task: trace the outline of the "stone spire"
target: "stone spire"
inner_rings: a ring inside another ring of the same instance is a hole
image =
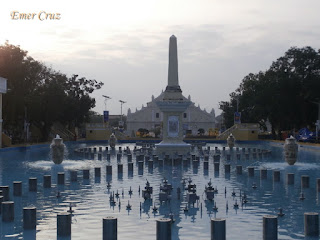
[[[177,47],[177,38],[173,35],[172,35],[169,40],[169,53],[168,80],[168,86],[173,87],[179,86],[178,75],[178,66]]]
[[[178,74],[178,66],[177,45],[177,38],[173,35],[172,35],[169,40],[169,54],[168,75],[168,84],[165,91],[164,100],[182,100],[182,92],[179,85]]]

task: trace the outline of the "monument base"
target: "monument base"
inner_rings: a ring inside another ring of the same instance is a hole
[[[155,144],[156,150],[156,154],[160,156],[161,155],[168,155],[172,156],[179,155],[185,155],[191,152],[191,144],[188,144],[184,142],[182,142],[170,143],[162,142],[158,144]]]

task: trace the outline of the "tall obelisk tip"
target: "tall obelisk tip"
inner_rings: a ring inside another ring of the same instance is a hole
[[[178,77],[178,66],[177,45],[177,38],[173,35],[172,35],[169,40],[169,54],[168,75],[168,84],[166,88],[164,99],[168,100],[177,99],[182,99],[181,89],[180,89]]]

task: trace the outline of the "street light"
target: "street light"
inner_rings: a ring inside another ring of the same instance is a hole
[[[120,120],[122,121],[122,105],[127,102],[124,102],[126,101],[120,100],[119,101],[121,104],[121,114],[120,118],[121,116]]]
[[[107,100],[110,99],[111,99],[111,97],[104,95],[101,96],[104,97],[105,101],[104,99],[105,109],[107,112]]]
[[[121,113],[120,117],[119,128],[123,128],[124,126],[124,124],[122,118],[122,105],[127,102],[124,102],[126,101],[120,100],[119,101],[121,104]]]

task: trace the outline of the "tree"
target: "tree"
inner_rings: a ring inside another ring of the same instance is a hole
[[[78,127],[88,119],[90,110],[95,106],[95,99],[89,96],[92,92],[102,87],[103,83],[93,79],[80,78],[75,74],[69,78],[64,74],[56,71],[35,60],[26,53],[28,52],[23,50],[18,46],[14,46],[7,42],[2,46],[0,46],[0,76],[4,77],[8,79],[8,93],[3,96],[3,107],[4,129],[17,140],[23,138],[23,128],[25,120],[41,130],[43,142],[47,140],[52,126],[54,122],[59,122],[70,128]]]
[[[271,122],[273,129],[273,134],[277,131],[280,136],[281,130],[298,129],[307,125],[315,125],[317,107],[312,102],[320,100],[320,52],[315,50],[310,47],[300,48],[293,47],[288,50],[283,57],[281,57],[274,62],[267,71],[256,74],[251,73],[244,77],[239,87],[234,93],[230,94],[230,102],[220,102],[220,109],[222,109],[225,120],[229,128],[233,123],[233,113],[235,110],[235,97],[239,97],[239,108],[242,114],[242,122],[259,122],[263,125],[267,119]]]

